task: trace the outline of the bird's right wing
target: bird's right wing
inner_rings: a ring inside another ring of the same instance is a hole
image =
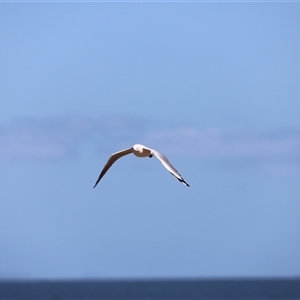
[[[112,155],[107,162],[103,168],[93,188],[95,188],[97,184],[98,184],[101,179],[112,165],[114,162],[123,156],[127,155],[133,152],[133,148],[131,147],[132,148],[125,149],[118,152],[112,154]]]

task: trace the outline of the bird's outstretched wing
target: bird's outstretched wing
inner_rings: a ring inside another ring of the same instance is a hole
[[[177,170],[173,167],[169,161],[164,155],[159,152],[155,150],[151,149],[152,153],[158,158],[166,169],[181,182],[185,185],[189,187],[190,187],[189,185],[183,178]]]
[[[100,174],[93,188],[95,188],[97,184],[98,184],[101,179],[112,165],[114,162],[123,156],[127,155],[133,152],[133,148],[131,147],[132,148],[125,149],[112,154],[112,155],[108,160]]]

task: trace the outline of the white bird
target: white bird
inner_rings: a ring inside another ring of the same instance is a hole
[[[181,182],[185,185],[189,187],[189,185],[183,178],[177,170],[173,167],[169,161],[164,155],[153,149],[151,149],[143,145],[139,144],[135,144],[133,147],[119,151],[120,152],[113,153],[105,165],[98,178],[94,186],[94,189],[96,186],[114,162],[123,156],[133,153],[135,156],[140,157],[150,157],[150,158],[154,155],[158,158],[166,169]]]

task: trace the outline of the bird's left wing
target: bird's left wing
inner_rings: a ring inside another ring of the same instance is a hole
[[[151,149],[153,154],[158,158],[166,169],[181,182],[185,185],[189,187],[189,185],[183,178],[179,172],[173,167],[169,161],[164,155],[159,152],[155,150]]]
[[[93,188],[95,188],[97,184],[98,184],[101,179],[112,165],[114,162],[123,156],[127,155],[133,152],[133,148],[131,147],[132,148],[125,149],[118,152],[112,154],[112,155],[107,162],[103,168],[103,169],[100,174]]]

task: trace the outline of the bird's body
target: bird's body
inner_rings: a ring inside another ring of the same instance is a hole
[[[181,182],[187,186],[189,186],[185,181],[177,170],[173,167],[169,161],[164,155],[153,149],[151,149],[143,145],[139,144],[135,144],[133,147],[126,149],[120,151],[112,154],[112,155],[107,162],[99,176],[94,186],[95,187],[115,161],[122,157],[123,156],[133,153],[135,156],[140,157],[150,157],[150,158],[154,155],[158,158],[167,170]]]
[[[152,150],[151,149],[139,144],[137,144],[132,147],[132,152],[135,156],[140,157],[152,157],[153,155]]]

